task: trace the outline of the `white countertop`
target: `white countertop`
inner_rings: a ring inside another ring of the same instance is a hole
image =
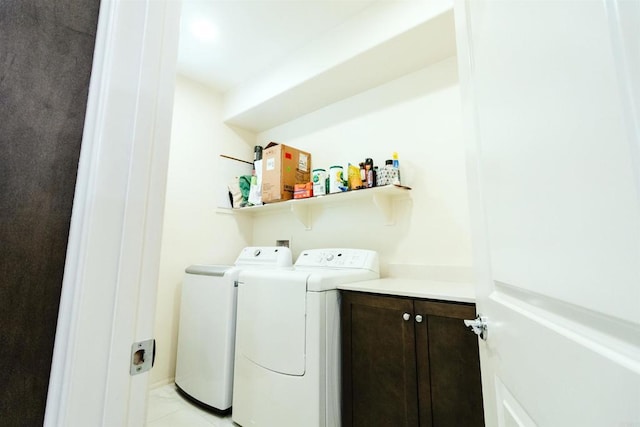
[[[470,283],[451,282],[416,279],[388,278],[357,282],[339,285],[338,289],[351,291],[366,292],[395,296],[402,296],[449,301],[475,303],[475,292],[474,285]]]

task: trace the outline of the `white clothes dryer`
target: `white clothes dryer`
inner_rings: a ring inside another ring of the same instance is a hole
[[[285,247],[247,247],[242,250],[233,266],[207,265],[193,265],[186,269],[183,283],[177,353],[175,384],[183,396],[211,410],[221,413],[229,412],[232,403],[233,367],[235,340],[237,281],[239,273],[244,270],[291,268],[292,256],[290,249]]]
[[[278,427],[336,427],[340,425],[339,292],[336,287],[340,284],[379,278],[378,254],[374,251],[353,249],[316,249],[305,251],[299,256],[292,271],[241,271],[239,277],[235,369],[232,420],[241,426]]]

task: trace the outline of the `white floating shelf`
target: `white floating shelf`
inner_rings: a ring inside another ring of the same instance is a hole
[[[253,216],[277,212],[292,212],[296,219],[304,225],[307,230],[310,230],[312,226],[312,210],[314,206],[350,202],[358,200],[368,199],[372,200],[375,205],[384,217],[386,226],[394,224],[393,213],[393,200],[408,195],[410,188],[402,186],[389,185],[380,187],[331,194],[303,199],[297,199],[257,206],[234,209],[222,208],[218,208],[217,213],[230,213],[236,215],[244,215]]]

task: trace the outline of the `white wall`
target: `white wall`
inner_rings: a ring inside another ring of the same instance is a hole
[[[218,187],[225,184],[216,173],[220,153],[252,161],[255,135],[244,132],[237,132],[222,123],[222,103],[220,95],[206,87],[179,76],[176,85],[171,146],[162,242],[160,274],[156,314],[155,337],[157,341],[156,365],[151,372],[151,388],[170,382],[174,378],[181,284],[185,267],[192,264],[233,264],[240,250],[251,242],[251,224],[247,218],[216,214]]]
[[[174,378],[180,295],[180,285],[185,266],[196,263],[232,264],[242,247],[249,245],[274,245],[277,239],[290,239],[295,257],[306,248],[335,247],[356,247],[377,250],[380,254],[382,273],[386,275],[412,277],[427,275],[432,279],[465,280],[470,279],[471,251],[464,154],[462,143],[459,87],[455,57],[257,135],[258,144],[264,145],[273,140],[312,152],[313,167],[327,167],[336,164],[358,163],[368,156],[381,165],[396,150],[399,154],[404,182],[411,186],[410,197],[394,205],[395,225],[385,226],[381,215],[370,202],[331,205],[313,209],[313,229],[307,230],[288,212],[256,216],[252,225],[250,217],[216,214],[216,185],[223,185],[216,174],[217,156],[222,153],[250,160],[256,136],[247,133],[242,137],[222,123],[220,96],[204,87],[180,77],[177,82],[156,320],[157,362],[151,377],[152,387],[167,383]]]
[[[434,279],[462,280],[470,278],[471,250],[464,155],[461,132],[460,98],[455,57],[444,61],[259,134],[257,143],[264,145],[271,141],[281,142],[312,153],[313,168],[326,168],[337,163],[346,167],[348,162],[357,163],[368,157],[373,158],[376,165],[383,165],[385,159],[390,159],[394,150],[399,153],[403,183],[412,187],[410,199],[397,202],[395,206],[396,225],[386,226],[372,203],[324,206],[313,211],[313,229],[308,231],[288,212],[255,217],[253,236],[255,245],[274,244],[276,239],[291,239],[294,257],[307,248],[330,247],[357,247],[377,250],[380,254],[383,275],[429,274]]]

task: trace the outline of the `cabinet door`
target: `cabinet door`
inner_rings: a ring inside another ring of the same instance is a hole
[[[477,337],[463,324],[463,319],[473,319],[475,315],[475,306],[468,304],[432,302],[424,301],[415,301],[415,315],[423,315],[423,321],[417,324],[416,333],[420,405],[420,425],[440,427],[464,427],[484,426],[484,422],[479,357]]]
[[[418,413],[414,326],[413,311],[413,301],[409,299],[375,296],[357,293],[344,292],[341,306],[343,394],[343,426],[383,427],[394,426],[418,427]],[[406,312],[411,316],[409,320],[402,318]]]

